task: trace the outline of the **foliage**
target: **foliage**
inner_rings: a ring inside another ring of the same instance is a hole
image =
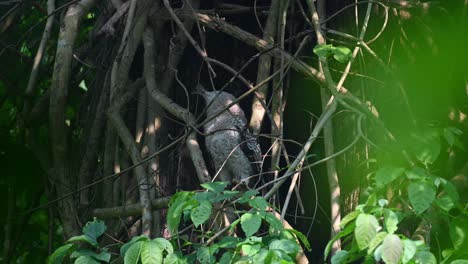
[[[255,196],[259,192],[252,190],[241,193],[237,191],[226,190],[227,182],[213,182],[201,185],[207,190],[203,192],[179,192],[172,197],[168,211],[167,218],[168,227],[172,235],[171,240],[160,238],[151,239],[146,236],[136,236],[120,247],[120,254],[126,264],[174,263],[244,263],[251,260],[262,263],[293,263],[301,249],[299,241],[310,251],[310,246],[304,235],[297,230],[285,229],[282,224],[269,210],[270,206],[262,196]],[[61,263],[67,255],[77,260],[73,263],[109,263],[111,256],[106,249],[100,249],[97,240],[105,231],[106,227],[102,221],[95,219],[83,228],[83,235],[76,236],[68,240],[68,243],[58,248],[49,258],[48,263]],[[215,235],[215,231],[203,226],[209,224],[209,219],[216,221],[212,204],[223,204],[236,205],[248,205],[252,210],[235,212],[241,216],[230,225],[231,234],[221,236],[219,240],[210,244],[206,242]],[[198,236],[194,241],[190,241],[179,232],[181,223],[191,222]],[[82,242],[93,247],[95,251],[79,247],[75,242]],[[244,235],[232,236],[239,225]],[[269,231],[262,231],[262,228]]]
[[[75,259],[74,263],[78,264],[85,263],[109,263],[111,256],[107,248],[100,248],[98,240],[104,233],[106,230],[106,226],[104,222],[95,218],[94,220],[87,223],[82,229],[83,235],[75,236],[69,239],[66,244],[55,250],[49,257],[47,263],[50,264],[61,264],[67,256],[71,259]],[[90,245],[92,249],[88,249]]]
[[[374,263],[374,261],[382,261],[387,264],[410,263],[437,263],[436,257],[430,251],[429,247],[419,240],[413,240],[402,233],[407,230],[405,221],[409,221],[413,217],[421,218],[421,221],[427,221],[426,217],[433,217],[436,210],[454,235],[451,237],[453,248],[445,249],[442,254],[441,263],[455,263],[467,258],[466,248],[468,244],[466,220],[467,210],[461,202],[456,188],[452,182],[432,174],[430,169],[439,156],[442,144],[440,138],[446,139],[448,146],[462,147],[457,136],[461,135],[461,131],[455,128],[422,130],[418,135],[412,135],[417,140],[413,146],[412,153],[419,162],[421,166],[406,167],[391,165],[383,166],[376,171],[371,185],[366,190],[367,196],[364,203],[357,206],[355,210],[344,217],[341,222],[341,230],[327,245],[325,252],[325,259],[329,256],[332,244],[338,239],[342,239],[347,246],[347,250],[340,251],[331,257],[331,264],[350,263],[359,259],[364,259],[364,263]],[[382,199],[376,199],[386,194],[392,200]],[[413,233],[414,229],[408,232]],[[397,195],[393,196],[389,192]]]

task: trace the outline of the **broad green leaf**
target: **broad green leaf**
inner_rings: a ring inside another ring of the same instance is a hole
[[[453,245],[455,249],[467,248],[468,246],[468,218],[464,218],[460,219],[456,219],[450,222],[449,229],[449,234]]]
[[[85,226],[83,228],[83,234],[95,240],[96,240],[103,234],[104,234],[107,228],[104,222],[95,218],[94,219],[92,222],[87,222]]]
[[[337,61],[341,63],[345,63],[349,61],[352,57],[352,54],[349,48],[341,46],[337,46],[332,50],[333,56]]]
[[[252,199],[248,201],[249,205],[258,210],[262,211],[266,210],[266,209],[269,205],[265,198],[258,196],[257,196]]]
[[[393,234],[397,229],[398,222],[398,217],[392,210],[388,209],[384,209],[384,225],[386,230],[389,234]]]
[[[387,235],[382,244],[382,251],[381,256],[383,260],[384,260],[386,264],[398,264],[402,255],[403,250],[403,246],[401,241],[399,237],[398,236],[393,234],[388,234],[390,235]]]
[[[345,250],[341,250],[337,252],[332,256],[331,260],[331,264],[344,264],[348,263],[346,261],[348,257],[349,253],[349,252]]]
[[[197,260],[201,263],[206,263],[206,264],[215,262],[215,259],[214,255],[217,251],[218,250],[213,250],[213,248],[209,247],[202,247],[197,250]]]
[[[215,182],[205,183],[200,184],[202,187],[208,190],[213,192],[218,193],[222,192],[226,187],[228,184],[228,182],[224,182],[216,181]]]
[[[231,260],[233,256],[233,252],[228,251],[226,252],[222,255],[222,256],[219,261],[219,264],[230,264],[231,262]]]
[[[406,239],[404,240],[403,241],[403,247],[404,247],[403,251],[403,255],[402,260],[403,264],[405,264],[409,262],[414,256],[417,248],[415,243],[413,241]]]
[[[74,250],[75,246],[74,244],[67,244],[58,248],[52,253],[48,259],[48,264],[61,264],[63,261],[64,257],[65,257],[68,255]]]
[[[329,57],[332,53],[333,46],[330,44],[326,45],[318,45],[314,47],[313,52],[320,57],[324,57],[325,58]]]
[[[350,222],[357,218],[361,212],[359,211],[354,211],[348,214],[341,220],[340,227],[343,228]]]
[[[453,200],[456,204],[459,200],[459,196],[458,192],[456,188],[452,182],[446,181],[443,185],[444,190]]]
[[[82,256],[78,257],[75,261],[74,264],[100,264],[100,262],[96,260],[92,257],[88,256]]]
[[[156,239],[152,240],[153,242],[157,243],[162,250],[165,251],[169,254],[173,253],[173,247],[171,243],[167,240],[164,238],[154,238]]]
[[[369,246],[367,251],[369,256],[372,253],[382,242],[388,234],[387,232],[378,232],[375,237],[370,241]]]
[[[328,242],[324,251],[324,260],[326,260],[331,250],[331,248],[334,242],[341,238],[346,236],[354,232],[356,226],[355,223],[353,223],[346,226],[346,227],[337,234]]]
[[[77,258],[83,256],[88,256],[94,258],[94,259],[106,262],[106,263],[110,261],[111,255],[110,253],[104,250],[101,252],[99,254],[89,249],[77,249],[79,250],[75,250],[71,255],[70,258]]]
[[[375,236],[377,233],[377,229],[380,227],[377,219],[373,215],[362,213],[357,218],[356,223],[356,227],[354,231],[355,235],[356,241],[360,250],[366,249],[368,246],[370,242]]]
[[[67,242],[85,242],[95,247],[99,246],[98,245],[98,243],[95,238],[90,237],[87,235],[78,235],[80,236],[75,236],[70,238]]]
[[[265,261],[268,256],[268,255],[270,251],[265,249],[261,249],[259,253],[254,256],[252,260],[253,260],[253,263],[266,263]]]
[[[379,206],[382,208],[388,205],[389,203],[387,199],[379,199],[378,202]]]
[[[249,190],[244,193],[243,193],[241,197],[237,199],[237,202],[240,203],[246,203],[251,200],[251,198],[259,193],[257,190]]]
[[[408,196],[409,200],[415,211],[418,215],[422,213],[429,208],[431,204],[435,199],[436,191],[433,185],[425,181],[412,182],[408,187]]]
[[[179,252],[174,252],[170,254],[164,259],[164,264],[187,264],[189,263],[185,257]]]
[[[378,246],[376,250],[374,252],[374,257],[375,261],[379,261],[379,263],[382,259],[382,245]]]
[[[130,241],[123,245],[120,249],[120,254],[121,256],[125,256],[126,251],[135,243],[141,241],[147,241],[149,238],[145,236],[135,236],[137,237],[133,237]]]
[[[225,236],[217,243],[220,248],[235,248],[240,241],[239,238],[234,237],[230,236]]]
[[[464,259],[464,260],[462,259],[460,260],[456,260],[451,262],[450,264],[468,264],[468,259]]]
[[[273,240],[269,245],[269,249],[271,250],[275,250],[275,249],[284,251],[287,254],[291,256],[295,256],[298,253],[299,249],[300,249],[298,244],[293,240],[283,239],[279,239],[281,240]]]
[[[449,146],[452,146],[454,144],[455,140],[455,136],[451,130],[446,128],[444,128],[443,133],[444,137],[446,140]]]
[[[142,264],[158,264],[162,263],[163,259],[163,251],[159,244],[155,241],[150,240],[143,242],[143,244],[141,250],[141,258]]]
[[[453,200],[447,193],[444,194],[436,199],[435,202],[438,207],[447,212],[449,211],[456,206],[455,202]]]
[[[248,256],[251,257],[259,252],[262,246],[261,244],[243,244],[242,246],[241,244],[241,249],[242,255]]]
[[[406,170],[405,173],[407,178],[411,180],[421,180],[425,179],[429,177],[427,174],[425,169],[418,167],[414,167],[410,170]]]
[[[257,214],[247,213],[246,213],[241,216],[241,226],[247,238],[251,236],[259,230],[261,223],[262,218]]]
[[[140,257],[142,247],[145,242],[146,241],[140,241],[133,243],[128,249],[125,254],[124,259],[124,263],[127,264],[138,264]]]
[[[386,166],[377,170],[375,177],[375,179],[377,187],[384,187],[401,176],[402,176],[405,170],[403,167],[390,166]]]
[[[279,219],[275,217],[272,213],[268,212],[259,212],[260,215],[270,226],[272,228],[275,230],[280,231],[284,229],[283,225]]]
[[[172,196],[169,204],[169,208],[167,214],[167,223],[169,231],[173,236],[177,233],[180,222],[180,219],[184,210],[190,205],[196,203],[193,198],[193,192],[179,192]]]
[[[422,130],[412,135],[413,143],[413,148],[417,158],[420,162],[426,166],[428,166],[434,162],[438,157],[440,153],[441,146],[440,145],[440,138],[439,131],[436,129],[429,128],[431,129]]]
[[[420,251],[415,254],[414,259],[415,263],[420,264],[437,264],[437,261],[435,257],[431,252],[425,251]]]
[[[285,229],[285,231],[289,232],[295,235],[299,240],[299,241],[303,243],[306,249],[306,250],[311,251],[311,247],[309,242],[305,235],[299,231],[298,231],[294,229]]]
[[[196,228],[197,227],[207,221],[211,215],[212,207],[211,203],[207,201],[202,201],[199,206],[196,207],[191,210],[191,219]]]

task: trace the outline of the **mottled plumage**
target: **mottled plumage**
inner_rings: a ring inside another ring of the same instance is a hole
[[[206,137],[205,141],[206,147],[213,161],[217,176],[216,180],[225,181],[241,180],[248,184],[250,178],[261,172],[261,151],[256,139],[250,132],[247,127],[247,123],[245,115],[243,111],[237,103],[233,105],[214,118],[212,117],[217,114],[228,105],[232,103],[236,98],[229,93],[217,91],[209,92],[198,86],[199,93],[204,97],[207,107],[207,117],[209,120],[204,126]]]

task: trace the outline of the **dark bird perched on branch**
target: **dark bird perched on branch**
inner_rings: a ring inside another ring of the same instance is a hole
[[[204,98],[207,105],[207,122],[204,126],[206,136],[205,145],[213,161],[217,176],[216,180],[231,182],[234,180],[238,181],[242,181],[248,184],[249,180],[260,173],[262,160],[260,147],[256,139],[248,129],[246,118],[244,112],[237,103],[227,108],[236,98],[231,94],[220,91],[216,91],[208,92],[199,84],[196,91]]]

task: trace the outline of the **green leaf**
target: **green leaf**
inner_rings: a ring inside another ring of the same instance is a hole
[[[269,205],[265,198],[258,196],[257,196],[252,199],[248,201],[249,205],[258,210],[262,211],[266,210],[266,209]]]
[[[241,249],[242,255],[251,257],[259,252],[262,246],[261,244],[243,244],[242,246],[241,244]]]
[[[415,263],[420,264],[437,264],[437,261],[435,257],[431,252],[425,251],[420,251],[415,254],[414,259]]]
[[[375,179],[377,187],[384,187],[401,176],[402,176],[405,170],[403,167],[390,166],[386,166],[377,170],[375,177]]]
[[[196,227],[197,227],[204,223],[209,219],[211,215],[212,207],[211,203],[207,201],[202,201],[199,206],[196,207],[191,210],[191,214],[190,216],[192,221],[195,226]]]
[[[200,184],[202,187],[208,190],[213,192],[218,193],[222,192],[226,187],[228,184],[228,182],[224,182],[216,181],[215,182],[205,183]]]
[[[416,156],[419,161],[426,166],[428,166],[434,162],[438,157],[440,153],[440,139],[439,130],[430,128],[429,129],[423,130],[416,134],[416,133],[412,135],[413,143],[413,148]]]
[[[208,247],[202,247],[197,250],[197,260],[201,263],[213,263],[215,262],[215,258],[214,255],[217,251],[217,249],[216,248]]]
[[[461,219],[454,219],[454,220],[450,222],[449,229],[449,234],[453,245],[455,249],[468,248],[468,218],[465,217]]]
[[[436,199],[435,201],[438,207],[447,212],[449,211],[457,205],[449,195],[445,193],[446,194],[444,194]]]
[[[378,232],[375,237],[370,241],[367,252],[368,252],[368,255],[372,254],[372,253],[382,242],[388,234],[387,232]]]
[[[185,257],[179,252],[175,252],[170,254],[164,259],[164,264],[187,264],[189,263]]]
[[[93,238],[86,235],[78,235],[80,236],[75,236],[70,238],[67,242],[85,242],[95,247],[98,247],[98,242],[94,239]]]
[[[418,215],[422,213],[429,208],[431,204],[435,199],[436,191],[433,185],[425,181],[412,182],[408,187],[408,196],[409,200],[415,211]]]
[[[331,260],[331,264],[346,264],[347,262],[346,263],[349,253],[349,252],[345,250],[341,250],[337,252],[332,256]]]
[[[135,236],[137,237],[133,237],[130,241],[123,245],[120,249],[120,254],[121,256],[125,256],[126,251],[135,243],[141,241],[147,241],[149,238],[145,236]]]
[[[258,214],[246,213],[241,216],[241,226],[247,238],[251,236],[259,230],[261,223],[261,219],[262,219]]]
[[[94,240],[96,240],[103,234],[104,234],[107,228],[104,222],[95,218],[94,219],[92,222],[87,222],[86,224],[83,228],[83,234],[87,236],[88,236]]]
[[[260,215],[270,226],[272,228],[275,230],[280,231],[284,229],[283,225],[279,219],[275,217],[272,213],[268,212],[259,212]]]
[[[337,234],[328,242],[324,251],[324,260],[326,260],[327,259],[332,247],[333,243],[339,239],[350,234],[354,231],[356,226],[355,223],[351,223],[353,224],[348,225],[342,230]]]
[[[451,130],[446,128],[444,128],[443,131],[444,138],[445,138],[449,146],[452,146],[454,144],[455,140],[455,136]]]
[[[370,242],[375,236],[377,233],[377,229],[380,227],[377,219],[373,215],[362,213],[357,218],[356,223],[356,227],[354,231],[355,235],[356,241],[360,250],[366,249],[368,246]]]
[[[320,57],[324,57],[325,58],[329,57],[332,54],[333,46],[330,44],[326,45],[318,45],[314,47],[313,52]]]
[[[171,243],[167,240],[164,238],[154,238],[156,239],[152,240],[153,242],[157,243],[162,250],[165,251],[169,254],[173,253],[173,247]]]
[[[361,213],[360,211],[354,211],[348,214],[341,220],[340,227],[343,228],[349,223],[357,218]]]
[[[427,179],[429,176],[427,174],[425,169],[418,167],[414,167],[410,170],[406,170],[405,173],[408,179],[413,180],[420,180]]]
[[[177,233],[180,222],[180,219],[183,212],[186,207],[190,204],[189,202],[193,194],[194,193],[186,192],[179,192],[174,195],[171,199],[170,205],[167,214],[167,222],[168,228],[171,234],[171,235],[175,235]]]
[[[384,225],[386,230],[389,234],[393,234],[397,229],[398,228],[397,225],[399,221],[398,222],[398,217],[392,210],[388,209],[384,209]]]
[[[235,237],[229,236],[225,236],[217,243],[220,248],[236,248],[237,244],[239,243],[239,239]]]
[[[149,240],[148,241],[144,241],[141,250],[141,258],[142,264],[158,264],[162,263],[163,259],[163,251],[159,244],[155,241]]]
[[[291,256],[295,256],[298,252],[300,248],[299,249],[299,245],[293,240],[283,239],[279,239],[281,240],[273,240],[269,245],[269,249],[272,250],[281,250],[285,252],[287,254]]]
[[[352,54],[349,48],[341,46],[337,46],[332,50],[333,56],[337,61],[341,63],[345,63],[349,61],[352,57]]]
[[[251,198],[259,193],[257,190],[249,190],[244,193],[243,193],[241,197],[237,199],[237,202],[240,203],[246,203],[251,200]]]
[[[381,256],[383,260],[384,260],[386,264],[398,264],[402,255],[403,250],[403,246],[401,241],[399,237],[398,236],[393,234],[388,234],[390,235],[387,235],[382,244],[382,252]]]
[[[402,260],[403,264],[405,264],[409,262],[414,256],[417,248],[415,243],[414,242],[414,241],[408,239],[404,239],[406,240],[403,240],[403,247],[404,247],[403,251],[403,255]]]
[[[87,249],[79,249],[75,251],[74,251],[70,257],[73,258],[77,258],[83,256],[88,256],[101,261],[106,262],[106,263],[110,261],[111,255],[110,253],[104,250],[101,252],[99,254],[91,250]]]
[[[233,256],[233,252],[228,252],[230,251],[226,252],[222,255],[222,256],[219,261],[219,264],[230,264],[231,262],[231,260]]]
[[[303,243],[307,251],[311,251],[311,246],[308,240],[304,234],[297,230],[293,229],[285,229],[285,231],[289,232],[296,236],[299,240],[299,241]]]
[[[375,261],[376,261],[380,262],[382,259],[381,254],[382,256],[382,245],[378,246],[376,250],[374,252],[374,257]]]
[[[124,264],[138,264],[138,262],[140,258],[142,247],[145,242],[146,241],[139,241],[132,244],[125,253],[124,260]]]
[[[89,256],[82,256],[78,257],[75,261],[74,264],[100,264],[100,262]]]
[[[460,260],[456,260],[451,262],[450,264],[468,264],[468,259],[463,259],[465,260],[461,259]]]
[[[75,245],[73,244],[66,244],[56,249],[49,257],[47,263],[50,264],[61,264],[63,261],[64,257],[65,257],[71,253],[75,248]]]

